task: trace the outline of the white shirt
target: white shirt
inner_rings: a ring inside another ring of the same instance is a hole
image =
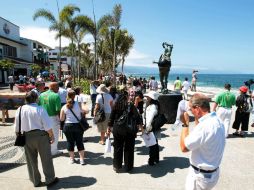
[[[48,130],[52,129],[53,125],[47,112],[43,107],[35,103],[31,104],[30,104],[22,106],[21,113],[21,132],[27,132],[32,130],[36,130],[36,129],[48,131]],[[16,112],[15,119],[14,128],[15,126],[15,132],[18,132],[19,130],[19,118],[20,108],[18,108]]]
[[[79,123],[79,122],[73,114],[66,106],[65,104],[62,108],[62,109],[64,112],[66,116],[65,123]],[[78,118],[79,119],[81,119],[81,110],[79,105],[75,100],[75,102],[72,109],[75,114]]]
[[[90,84],[90,94],[92,95],[93,94],[97,94],[96,91],[96,86],[94,84]]]
[[[87,101],[86,100],[86,96],[85,98],[84,94],[78,94],[80,95],[75,95],[74,101],[76,101],[80,103],[86,103]]]
[[[146,131],[151,131],[152,129],[152,124],[151,126],[154,117],[157,115],[158,111],[158,109],[156,105],[154,104],[149,105],[146,109],[145,116],[146,127]]]
[[[158,82],[156,80],[152,80],[149,82],[149,86],[150,90],[157,90],[158,88]]]
[[[104,105],[103,107],[103,104],[102,95],[100,94],[97,95],[96,99],[96,103],[98,103],[100,107],[101,108],[99,109],[104,108],[104,112],[107,113],[111,113],[111,109],[110,102],[113,102],[113,99],[111,95],[107,93],[103,93]]]
[[[189,81],[184,81],[182,84],[182,88],[183,86],[182,90],[184,91],[188,91],[189,87],[190,89],[191,83],[190,85]]]
[[[61,101],[61,103],[66,103],[67,91],[67,90],[61,87],[59,87],[59,89],[58,93],[60,97]]]
[[[191,151],[190,159],[190,163],[195,166],[202,169],[207,170],[211,170],[216,169],[220,165],[224,150],[225,144],[225,133],[224,124],[220,123],[218,118],[215,112],[213,112],[206,115],[199,119],[199,123],[193,130],[185,139],[184,142],[187,149]]]
[[[19,80],[24,80],[24,79],[23,75],[19,75]]]
[[[13,76],[10,76],[8,77],[9,83],[14,83],[14,77]]]

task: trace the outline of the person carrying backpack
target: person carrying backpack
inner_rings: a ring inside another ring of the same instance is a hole
[[[138,131],[138,125],[142,124],[137,110],[133,103],[128,102],[128,93],[124,91],[119,96],[113,108],[109,120],[107,133],[109,136],[113,127],[114,145],[113,143],[114,148],[113,159],[113,167],[114,171],[118,172],[122,168],[123,158],[124,154],[124,163],[125,171],[128,172],[133,169],[134,161],[134,150],[136,134]]]
[[[233,135],[237,136],[244,137],[244,132],[248,131],[249,117],[250,116],[249,107],[250,106],[248,102],[250,102],[250,97],[251,96],[247,95],[248,88],[246,86],[242,86],[238,89],[240,90],[240,94],[237,98],[236,103],[237,109],[235,115],[235,120],[233,124],[232,128],[236,130],[233,134]],[[239,130],[241,124],[241,129],[239,133]]]

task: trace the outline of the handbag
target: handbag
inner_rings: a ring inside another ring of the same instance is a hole
[[[20,107],[19,118],[19,131],[16,137],[16,139],[14,145],[14,146],[18,146],[22,147],[25,146],[26,139],[24,134],[21,133],[21,112],[22,106]]]
[[[155,116],[154,117],[152,123],[151,122],[152,127],[152,131],[157,131],[161,129],[161,128],[167,121],[166,117],[164,116],[165,115],[160,113]]]
[[[105,121],[106,119],[105,113],[103,108],[101,109],[98,111],[96,113],[93,120],[95,124]],[[103,94],[101,94],[103,102],[103,106],[104,108],[104,101]]]
[[[74,113],[72,109],[70,109],[70,110],[75,117],[79,122],[80,127],[84,130],[82,131],[87,131],[85,130],[89,129],[89,125],[85,117],[81,117],[81,119],[79,120],[75,113]]]

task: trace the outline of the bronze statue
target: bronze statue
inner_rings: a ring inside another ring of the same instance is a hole
[[[168,77],[171,65],[171,55],[173,47],[174,46],[163,41],[162,46],[164,49],[164,53],[162,54],[161,55],[158,62],[153,62],[158,64],[160,77],[161,87],[162,87],[161,90],[163,93],[167,93],[167,87]]]

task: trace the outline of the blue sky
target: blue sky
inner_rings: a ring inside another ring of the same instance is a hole
[[[172,54],[172,73],[190,73],[193,69],[197,69],[202,73],[248,73],[252,74],[254,70],[254,1],[250,0],[146,0],[94,0],[95,12],[97,19],[103,15],[111,12],[114,5],[120,3],[123,9],[122,20],[122,28],[126,28],[136,41],[126,62],[126,65],[133,65],[149,67],[156,67],[151,62],[157,60],[163,51],[161,44],[165,41],[173,44],[174,48]],[[58,42],[54,40],[54,33],[49,33],[47,29],[49,25],[45,20],[41,19],[33,21],[32,16],[38,8],[45,8],[50,10],[57,15],[57,8],[55,0],[9,0],[7,1],[1,1],[0,12],[0,16],[20,26],[21,36],[31,38],[54,47],[58,45]],[[74,4],[80,7],[81,13],[92,17],[92,0],[58,0],[61,9],[64,5],[70,4]],[[67,39],[63,43],[68,44]],[[89,36],[86,40],[90,40]]]

